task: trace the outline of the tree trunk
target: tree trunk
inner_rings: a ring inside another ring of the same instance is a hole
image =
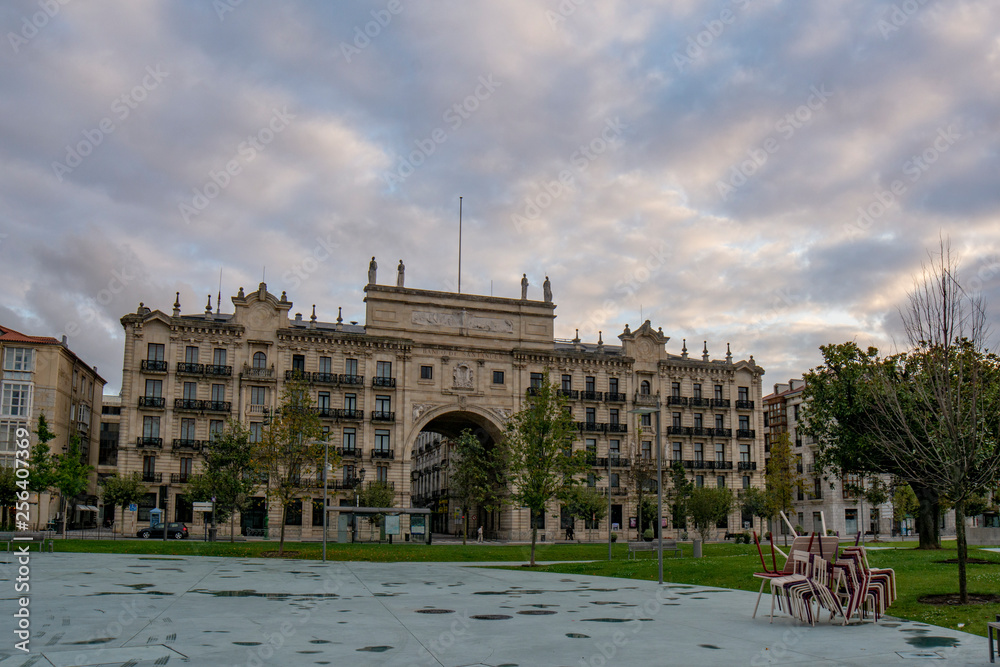
[[[234,524],[235,520],[235,510],[231,515],[231,529],[230,542],[234,544],[235,526]]]
[[[960,604],[968,604],[967,575],[966,571],[967,557],[966,531],[965,528],[965,501],[955,502],[954,508],[955,512],[959,584]]]
[[[464,506],[462,509],[463,515],[463,537],[462,535],[463,542],[463,546],[467,544],[468,522],[468,515],[467,510]]]
[[[530,566],[535,567],[535,550],[537,534],[537,527],[534,525],[532,525],[531,551],[530,552]]]
[[[283,554],[283,547],[285,536],[285,524],[287,508],[286,506],[282,505],[281,522],[280,532],[279,547],[278,555],[280,558]]]
[[[919,549],[941,549],[938,523],[939,503],[939,497],[937,491],[912,481],[910,485],[918,500],[919,505],[916,520],[919,537]]]
[[[60,492],[60,500],[62,519],[63,519],[62,526],[62,536],[64,540],[66,537],[67,526],[68,524],[67,509],[68,505],[65,496]]]

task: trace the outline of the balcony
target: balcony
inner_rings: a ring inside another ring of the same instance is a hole
[[[730,408],[730,399],[713,398],[712,401],[712,407],[725,408]]]
[[[604,423],[592,422],[577,422],[577,426],[580,431],[585,432],[605,432],[606,425]]]
[[[616,487],[610,487],[610,495],[614,497],[615,496],[627,496],[628,492],[627,487],[620,486]],[[607,491],[604,492],[607,493]]]
[[[609,423],[607,426],[607,433],[627,433],[627,424],[623,423]]]
[[[582,400],[597,401],[601,401],[603,397],[603,393],[595,391],[588,391],[586,390],[579,393]]]
[[[666,428],[667,435],[691,435],[692,431],[692,427],[674,426],[670,426]]]
[[[591,466],[598,466],[598,460],[595,453],[591,452],[587,452],[585,457],[585,461],[586,465]]]
[[[296,380],[308,382],[311,380],[311,375],[302,369],[285,370],[285,380],[288,381]]]
[[[755,430],[751,429],[738,429],[736,433],[737,438],[751,439],[755,437]]]
[[[708,428],[699,426],[691,427],[691,434],[695,436],[709,436],[714,435],[714,428]]]
[[[659,395],[635,393],[633,403],[638,406],[644,406],[659,407],[660,404],[659,399]]]
[[[705,469],[708,467],[706,461],[702,460],[685,460],[684,464],[686,468],[693,469]]]
[[[161,409],[165,407],[165,400],[163,397],[153,396],[143,396],[138,398],[138,407],[143,408],[156,408]]]
[[[241,375],[245,378],[249,379],[264,380],[271,380],[275,379],[275,371],[273,365],[269,368],[262,368],[252,367],[246,364],[244,364]]]
[[[629,467],[630,462],[628,458],[625,458],[614,456],[610,457],[610,467]],[[608,457],[601,457],[596,460],[596,466],[607,469],[609,461]]]
[[[712,462],[715,470],[733,470],[733,461],[717,461]]]
[[[172,448],[175,450],[182,450],[201,451],[205,444],[205,441],[193,439],[175,438],[172,442]]]
[[[232,377],[232,366],[224,365],[205,365],[204,369],[204,373],[206,376],[219,377]]]
[[[270,408],[266,405],[260,404],[249,404],[247,407],[247,414],[251,416],[267,416],[271,414]]]
[[[342,457],[351,458],[355,458],[360,455],[360,450],[355,447],[345,447],[341,446],[336,448],[337,453]]]
[[[203,401],[194,399],[185,399],[175,399],[174,404],[174,409],[178,411],[202,411],[204,403]]]
[[[692,407],[711,407],[711,400],[706,398],[694,397],[689,399],[689,405]]]
[[[391,411],[376,411],[371,411],[371,421],[376,422],[395,422],[395,413]]]
[[[162,448],[162,438],[158,437],[144,436],[140,436],[136,438],[136,446],[140,448]]]
[[[754,409],[754,401],[750,400],[736,400],[735,405],[736,409],[741,410],[750,410]]]
[[[379,388],[396,388],[396,379],[391,377],[386,377],[376,376],[372,378],[372,386]]]
[[[732,433],[732,429],[716,427],[717,428],[711,429],[713,431],[712,435],[716,437],[731,437]]]
[[[752,461],[739,461],[738,464],[738,470],[743,471],[754,471],[757,469],[756,462]]]
[[[619,392],[605,392],[604,397],[605,402],[623,403],[626,402],[626,394]]]
[[[356,478],[350,477],[342,480],[338,480],[330,479],[328,488],[335,490],[348,490],[356,488],[361,481]]]
[[[314,372],[312,375],[312,383],[329,384],[338,384],[338,375],[333,373],[325,372]]]
[[[336,415],[336,410],[331,408],[327,406],[321,406],[314,409],[316,413],[320,418],[330,419],[334,419]]]
[[[531,386],[527,388],[526,393],[527,396],[534,396],[539,395],[541,387]]]
[[[667,398],[667,405],[685,406],[688,405],[688,398],[680,396],[671,396]]]
[[[151,373],[166,373],[168,368],[166,361],[160,360],[153,360],[147,359],[141,361],[140,369],[144,372]]]
[[[364,411],[355,409],[348,409],[335,409],[335,418],[343,420],[364,420]]]
[[[231,412],[231,402],[227,401],[203,401],[202,408],[204,411],[217,412],[224,412],[226,413]]]
[[[170,483],[175,484],[188,483],[193,476],[191,473],[170,473]]]
[[[369,481],[367,486],[370,490],[374,485],[379,484],[387,486],[390,489],[394,490],[394,482],[386,480],[376,480],[372,481]]]
[[[154,473],[142,472],[142,482],[151,483],[162,483],[162,473]]]
[[[364,377],[360,375],[340,374],[338,377],[340,385],[345,385],[364,386]]]
[[[559,389],[557,393],[561,396],[572,399],[578,399],[580,393],[578,390],[566,389]]]
[[[186,362],[179,362],[176,366],[176,374],[199,375],[204,375],[204,365],[202,364]]]

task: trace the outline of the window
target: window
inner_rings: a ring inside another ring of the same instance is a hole
[[[252,361],[253,368],[258,369],[262,369],[266,368],[266,364],[267,360],[265,352],[259,351],[253,354]]]
[[[302,499],[295,499],[285,508],[285,525],[296,526],[302,526]]]
[[[503,385],[505,380],[504,375],[504,371],[499,371],[493,370],[493,384]]]
[[[34,350],[31,348],[19,348],[11,347],[6,349],[4,356],[4,379],[11,380],[19,380],[30,381],[33,368],[33,356]]]
[[[739,415],[739,430],[750,430],[749,416],[745,415]]]
[[[160,416],[143,416],[143,437],[148,438],[156,438],[160,437]]]
[[[420,379],[429,380],[433,379],[433,366],[426,365],[422,365],[420,368]]]
[[[530,387],[536,389],[541,388],[543,380],[543,373],[538,373],[532,372],[530,375]]]
[[[162,380],[155,380],[147,379],[145,382],[145,397],[162,397]]]
[[[195,400],[197,397],[197,382],[184,382],[183,387],[183,400]]]
[[[695,478],[695,486],[698,488],[703,488],[704,486],[704,476],[702,475],[696,475]]]
[[[588,473],[587,478],[587,486],[591,488],[596,487],[596,475],[593,473]]]
[[[192,418],[183,418],[181,421],[180,435],[181,439],[190,440],[195,440],[196,424],[196,420]]]
[[[592,455],[596,455],[597,449],[597,444],[596,439],[590,438],[585,439],[585,447],[587,452]]]
[[[253,386],[250,389],[250,404],[261,406],[266,404],[267,392],[267,387]]]
[[[357,410],[357,399],[356,394],[352,393],[345,393],[344,398],[344,409],[352,411]]]
[[[317,406],[319,410],[326,412],[330,410],[330,399],[331,397],[330,392],[318,392]]]
[[[702,385],[699,383],[693,383],[693,397],[697,399],[702,399]]]
[[[388,466],[382,465],[376,466],[376,481],[383,482],[383,483],[388,482]]]
[[[175,501],[174,520],[180,522],[193,522],[193,505],[186,495],[182,494],[175,495]]]
[[[799,420],[800,404],[796,404],[792,406],[793,408],[793,420],[796,422],[800,421]]]
[[[32,384],[4,383],[2,390],[2,402],[0,402],[0,415],[7,417],[28,417],[30,413],[30,405]]]
[[[591,376],[587,376],[585,379],[585,391],[593,393],[596,389],[596,384],[595,377]]]
[[[312,499],[312,526],[317,527],[322,527],[324,523],[323,518],[323,498]]]
[[[348,358],[345,361],[345,374],[350,375],[358,375],[358,359]]]
[[[676,429],[681,428],[681,412],[672,412],[672,427]]]
[[[822,482],[820,477],[815,477],[813,481],[814,481],[813,496],[816,499],[822,499]]]
[[[384,413],[391,412],[391,397],[386,395],[377,395],[375,401],[375,408],[377,412]]]
[[[156,361],[164,361],[164,356],[165,348],[164,344],[154,343],[149,343],[147,347],[147,360]]]
[[[215,348],[213,351],[213,364],[217,366],[225,366],[227,359],[227,350],[223,348]]]
[[[739,446],[739,450],[740,462],[746,463],[750,463],[750,458],[749,445],[741,444]]]
[[[723,385],[714,385],[714,398],[721,401],[723,398]]]
[[[194,364],[198,363],[199,353],[199,348],[195,346],[186,346],[185,351],[185,363],[190,363]]]
[[[671,396],[678,399],[681,395],[681,387],[680,382],[671,382]]]
[[[250,422],[249,426],[250,434],[250,443],[258,443],[262,441],[262,436],[263,426],[261,422]]]
[[[355,450],[356,444],[356,428],[344,428],[342,435],[342,444],[345,451],[351,451]]]
[[[726,486],[725,481],[725,477],[720,475],[721,476],[717,476],[717,488],[725,488]]]
[[[618,409],[613,408],[609,410],[609,424],[619,424],[620,414]],[[647,417],[650,415],[646,415]]]
[[[744,386],[745,387],[738,387],[738,401],[749,401],[749,388]]]
[[[350,482],[356,479],[356,475],[355,466],[351,464],[345,464],[343,467],[343,478],[344,482]]]
[[[652,414],[640,414],[640,424],[643,426],[651,426],[652,420]],[[613,422],[616,423],[618,422]]]
[[[572,388],[572,375],[563,374],[561,378],[561,388],[565,391],[570,391]]]
[[[641,455],[643,459],[648,460],[652,458],[652,452],[651,448],[652,444],[650,441],[642,441],[641,446]]]
[[[611,456],[616,457],[620,455],[620,440],[616,439],[611,439],[609,442],[609,451]]]
[[[531,523],[531,527],[541,530],[545,530],[545,511],[543,510],[536,513],[534,510],[530,510],[531,515],[530,518]]]
[[[390,430],[375,430],[375,451],[385,452],[389,451],[390,437]]]
[[[292,370],[294,371],[305,372],[305,356],[300,354],[293,354],[292,359]]]
[[[211,388],[211,400],[216,403],[225,401],[225,388],[226,388],[224,384],[213,384]]]
[[[751,485],[751,479],[749,475],[744,475],[742,479],[743,488],[745,489],[749,489]]]
[[[698,429],[703,428],[703,413],[694,413],[694,427]]]
[[[704,456],[703,443],[694,443],[695,461],[700,462],[704,460]]]
[[[674,442],[672,445],[672,461],[682,461],[682,443],[678,442]]]
[[[213,440],[218,437],[223,433],[224,429],[224,424],[223,420],[210,420],[209,425],[209,439]]]
[[[843,485],[842,495],[844,499],[853,499],[856,498],[852,489],[860,487],[861,480],[859,475],[853,474],[847,474],[842,476],[842,487]]]
[[[609,393],[619,393],[619,382],[618,378],[609,378],[608,382],[609,384]]]
[[[325,356],[319,356],[319,373],[330,374],[332,371],[332,361],[331,357]]]
[[[388,378],[392,377],[392,363],[388,361],[377,361],[376,364],[376,376],[382,378]]]
[[[649,395],[651,390],[651,386],[649,380],[643,380],[640,384],[640,394],[645,395]]]
[[[725,457],[724,450],[724,445],[720,443],[716,443],[715,448],[715,458],[716,462],[724,462],[725,460],[724,455]]]
[[[715,414],[715,426],[718,430],[724,428],[724,415],[720,414]]]
[[[180,460],[180,474],[182,479],[186,479],[193,474],[193,458],[189,457],[181,457]]]
[[[610,478],[610,486],[613,488],[619,488],[620,484],[620,477],[619,473],[611,473]]]
[[[596,422],[596,408],[591,407],[587,407],[585,411],[586,413],[586,421],[588,424],[592,424]]]

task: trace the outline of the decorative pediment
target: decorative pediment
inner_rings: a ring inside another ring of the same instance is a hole
[[[669,337],[664,335],[661,328],[654,330],[650,321],[646,320],[637,330],[631,331],[627,324],[623,333],[618,336],[622,342],[624,355],[640,361],[654,362],[666,357],[665,345],[669,341]]]

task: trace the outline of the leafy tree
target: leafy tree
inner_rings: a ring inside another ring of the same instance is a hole
[[[67,510],[69,503],[85,491],[88,485],[88,476],[95,469],[83,461],[81,449],[81,437],[77,431],[71,429],[68,448],[64,454],[56,455],[53,467],[53,486],[59,490],[61,495],[61,510],[63,518],[63,529],[62,534],[65,538],[68,522]]]
[[[281,523],[279,547],[279,556],[283,554],[285,534],[285,524],[288,508],[305,494],[310,485],[304,474],[321,470],[324,453],[322,425],[318,415],[314,409],[307,383],[297,377],[285,383],[282,394],[281,404],[274,419],[265,429],[256,452],[257,456],[255,464],[268,474],[268,496],[281,506]]]
[[[101,478],[98,482],[101,488],[101,497],[105,504],[111,504],[121,507],[122,517],[122,533],[124,529],[125,510],[128,505],[139,502],[146,493],[141,474],[137,470],[125,475],[115,473],[107,477]]]
[[[480,507],[487,511],[493,511],[501,507],[507,494],[504,482],[506,475],[506,459],[504,443],[495,443],[491,448],[487,448],[482,440],[469,429],[464,429],[454,444],[450,461],[449,486],[452,497],[457,500],[465,519],[463,525],[463,544],[467,542],[469,513],[473,508]]]
[[[752,487],[738,491],[738,502],[741,513],[756,517],[761,519],[763,533],[763,520],[771,517],[768,505],[768,500],[766,492],[759,488]]]
[[[588,470],[586,451],[573,452],[571,447],[578,432],[571,416],[564,408],[566,400],[550,382],[546,372],[540,386],[529,391],[524,408],[512,416],[507,425],[506,434],[510,460],[510,478],[512,485],[512,499],[518,504],[529,508],[532,517],[543,514],[548,503],[554,499],[562,499],[577,481],[572,476]],[[537,525],[532,518],[530,566],[534,566],[537,535]]]
[[[53,472],[53,460],[48,443],[57,436],[49,427],[45,414],[40,412],[36,432],[37,441],[30,454],[29,463],[31,474],[28,480],[28,490],[35,493],[38,508],[35,519],[37,528],[42,522],[41,509],[41,494],[53,486],[54,479]],[[46,514],[45,521],[49,518]]]
[[[703,487],[694,489],[688,502],[688,507],[693,524],[701,536],[703,542],[707,542],[711,530],[719,522],[728,516],[733,502],[733,493],[727,488],[711,488]]]
[[[652,518],[655,514],[655,506],[652,511],[648,511],[648,504],[647,495],[654,491],[657,478],[657,467],[654,451],[648,456],[642,451],[641,442],[635,442],[631,465],[627,470],[626,475],[630,487],[634,489],[636,501],[637,521],[637,539],[641,540],[645,525],[652,522]],[[639,427],[635,427],[637,432],[641,432]]]
[[[394,490],[387,482],[379,481],[368,482],[370,483],[359,493],[359,502],[364,507],[371,507],[386,508],[395,506],[395,494]],[[381,526],[384,518],[385,514],[381,513],[369,515],[365,518],[369,523],[375,526]]]
[[[0,519],[0,523],[6,531],[13,522],[14,517],[8,515],[10,508],[14,506],[17,499],[17,493],[20,489],[17,485],[17,479],[14,467],[0,466],[0,508],[2,508],[2,519]]]
[[[234,541],[234,523],[236,513],[246,511],[251,501],[254,489],[259,483],[260,461],[251,439],[250,428],[236,420],[230,419],[221,433],[216,434],[204,448],[204,462],[200,473],[190,479],[188,495],[192,500],[210,501],[214,498],[213,522],[223,522],[229,519],[231,523],[230,542]]]
[[[580,517],[592,526],[601,521],[608,515],[607,498],[592,487],[586,486],[575,486],[567,495],[566,506],[571,517]]]
[[[687,504],[692,492],[695,488],[693,483],[687,476],[686,470],[681,461],[674,461],[671,466],[670,471],[671,487],[668,495],[671,500],[672,518],[674,529],[686,528],[687,524],[688,509]]]
[[[636,507],[637,515],[637,524],[639,539],[642,539],[646,530],[653,530],[655,534],[655,526],[654,524],[657,511],[657,506],[652,497],[647,493],[641,500],[637,501]]]
[[[868,503],[869,507],[873,509],[889,502],[892,498],[892,486],[883,480],[878,476],[873,476],[869,478],[860,477],[857,484],[845,481],[843,484],[845,490],[857,497]],[[875,533],[875,540],[878,541],[878,533]]]
[[[919,504],[915,495],[909,484],[901,483],[896,486],[893,495],[893,517],[895,521],[900,522],[904,521],[907,516],[915,515],[919,508]]]
[[[778,517],[780,512],[792,512],[795,492],[803,487],[803,482],[796,468],[797,460],[792,453],[788,432],[778,434],[771,444],[771,456],[767,463],[765,474],[766,494],[767,499],[766,508],[768,517],[772,519]]]

